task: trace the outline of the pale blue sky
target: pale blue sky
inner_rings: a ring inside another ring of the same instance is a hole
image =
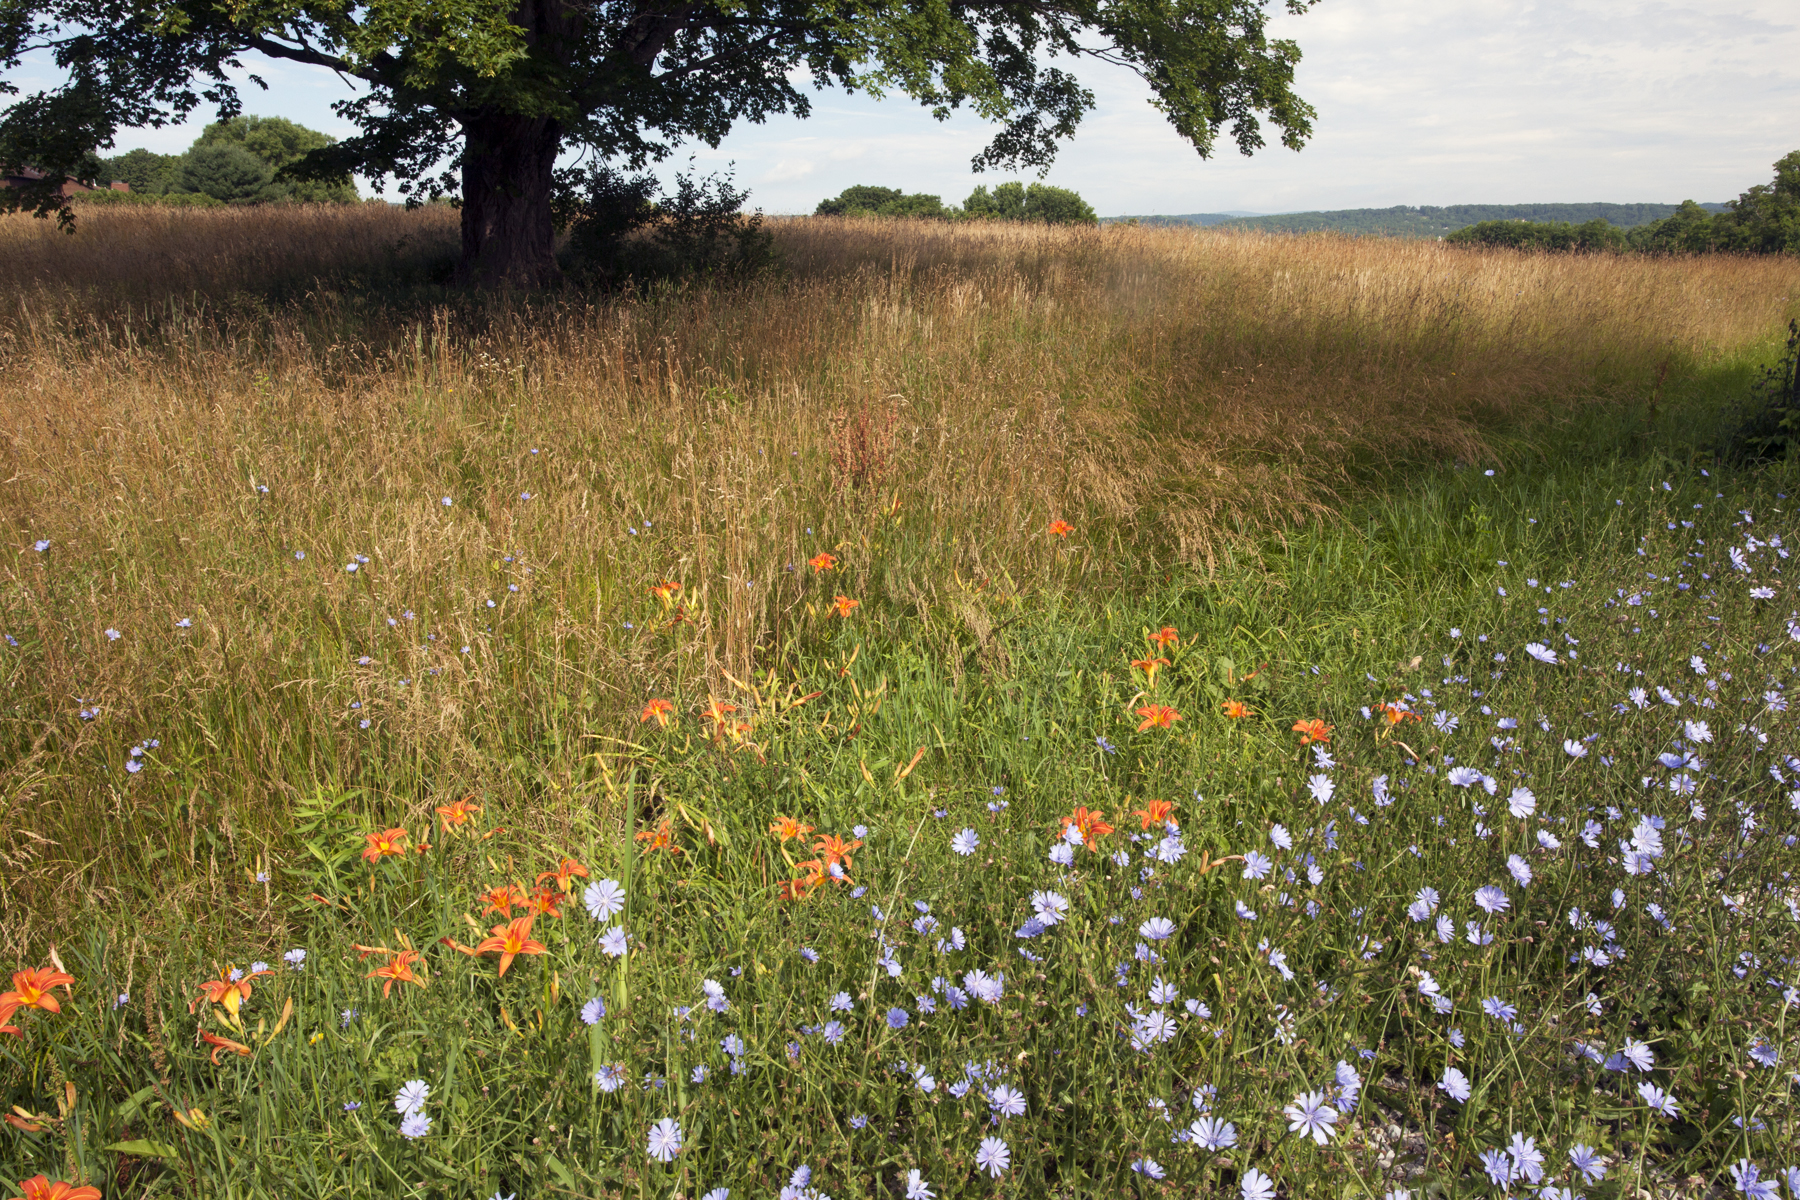
[[[1770,163],[1800,145],[1800,8],[1790,0],[1558,0],[1325,0],[1303,17],[1277,16],[1274,28],[1303,47],[1297,90],[1319,110],[1313,139],[1299,154],[1273,146],[1245,159],[1225,140],[1211,161],[1202,161],[1148,104],[1149,90],[1131,73],[1089,62],[1078,69],[1099,103],[1046,178],[1082,193],[1103,215],[1245,210],[1264,212],[1406,204],[1723,200],[1771,177]],[[968,160],[987,142],[988,130],[971,115],[940,124],[902,96],[878,101],[829,92],[816,96],[814,117],[741,127],[718,149],[692,147],[705,170],[732,160],[755,205],[773,213],[810,211],[818,200],[857,182],[934,192],[955,204],[974,186],[1007,178],[971,174]],[[245,60],[272,84],[268,94],[245,89],[246,112],[286,116],[340,136],[353,131],[329,110],[349,89],[328,71]],[[199,120],[186,128],[126,132],[119,145],[178,152],[198,133]],[[31,86],[35,72],[23,70],[16,81]]]

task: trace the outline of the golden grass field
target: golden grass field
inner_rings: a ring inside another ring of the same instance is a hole
[[[109,209],[84,212],[72,237],[27,216],[0,217],[0,511],[10,542],[0,621],[38,646],[28,665],[9,655],[0,776],[3,941],[23,945],[33,905],[67,889],[70,865],[179,833],[196,862],[195,826],[248,837],[314,787],[380,789],[429,774],[433,791],[492,788],[552,797],[581,777],[585,735],[629,728],[647,682],[718,681],[779,665],[784,628],[805,619],[803,530],[876,553],[847,553],[846,591],[938,621],[984,621],[963,599],[975,589],[1038,593],[1119,581],[1182,559],[1210,571],[1289,522],[1328,518],[1359,480],[1412,464],[1492,460],[1500,447],[1555,437],[1559,419],[1583,405],[1645,406],[1660,388],[1742,359],[1800,313],[1800,263],[1788,258],[1537,257],[1401,241],[803,219],[772,222],[785,270],[773,278],[609,299],[572,295],[460,298],[420,282],[456,245],[455,211],[374,206],[208,210]],[[191,793],[146,813],[131,789],[71,774],[72,761],[124,763],[126,748],[174,711],[193,716],[209,759]],[[623,632],[649,577],[680,579],[698,635],[676,653]],[[427,704],[382,697],[378,682],[435,668],[450,682]],[[379,719],[388,766],[370,765],[346,699]],[[430,620],[439,642],[404,638],[385,622],[407,608]],[[1082,550],[1062,552],[1043,531],[1054,516],[1083,528]],[[78,884],[103,894],[104,870]]]
[[[115,469],[192,476],[201,512],[242,490],[257,414],[276,409],[291,435],[329,441],[313,469],[349,475],[378,463],[384,478],[426,486],[442,473],[447,438],[487,454],[500,411],[514,437],[555,430],[635,480],[629,502],[666,512],[679,499],[654,482],[672,437],[728,495],[757,493],[764,471],[743,459],[773,440],[829,459],[853,433],[898,481],[917,481],[945,523],[1010,547],[1046,507],[1093,510],[1127,526],[1157,525],[1189,556],[1210,556],[1227,532],[1319,510],[1357,465],[1484,454],[1497,432],[1580,402],[1645,399],[1660,370],[1689,371],[1771,334],[1795,307],[1796,266],[1788,259],[1551,257],[1471,252],[1428,242],[1230,236],[1131,228],[1088,230],[800,219],[775,224],[788,277],[686,295],[602,304],[564,297],[481,307],[386,302],[371,286],[404,262],[454,246],[454,211],[348,208],[102,210],[84,214],[73,238],[24,216],[0,221],[8,273],[0,288],[4,420],[26,497],[34,474],[112,424],[158,431],[109,448]],[[393,419],[421,400],[446,417],[427,431]],[[791,517],[777,501],[767,527]]]

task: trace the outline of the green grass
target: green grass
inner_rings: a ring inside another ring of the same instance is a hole
[[[33,674],[69,650],[40,615],[5,662],[8,686],[43,723],[13,719],[9,738],[68,739],[9,804],[53,804],[77,783],[158,797],[92,838],[107,867],[50,873],[47,855],[14,863],[12,907],[70,905],[58,954],[76,980],[59,1016],[22,1009],[0,1049],[0,1103],[40,1115],[41,1132],[0,1128],[0,1179],[43,1173],[124,1194],[214,1196],[773,1195],[801,1163],[834,1198],[898,1195],[913,1168],[942,1196],[1177,1194],[1238,1187],[1254,1167],[1290,1195],[1491,1194],[1477,1154],[1518,1134],[1536,1139],[1557,1182],[1598,1198],[1721,1180],[1740,1157],[1785,1168],[1797,1135],[1791,1010],[1770,980],[1795,986],[1793,722],[1760,697],[1792,684],[1791,593],[1771,548],[1749,559],[1776,598],[1752,600],[1724,547],[1793,530],[1794,467],[1726,468],[1697,452],[1739,375],[1727,367],[1666,398],[1656,428],[1617,410],[1518,434],[1504,463],[1392,477],[1333,523],[1238,546],[1211,576],[1140,560],[1094,587],[1087,531],[1048,544],[1066,586],[1019,589],[1003,576],[917,593],[927,534],[897,519],[858,540],[800,540],[844,559],[842,576],[795,571],[792,603],[730,700],[742,737],[709,736],[706,646],[645,590],[682,572],[682,535],[648,528],[607,577],[572,588],[552,564],[455,547],[438,594],[425,578],[404,598],[350,576],[362,599],[318,604],[316,626],[264,634],[265,661],[218,662],[219,643],[173,633],[145,653],[191,658],[143,725],[101,737],[57,714],[73,697],[32,696]],[[441,944],[485,936],[478,893],[552,869],[565,854],[624,886],[631,953],[609,957],[576,896],[507,974]],[[775,890],[811,853],[768,832],[783,814],[846,838],[867,827],[845,883],[784,903]],[[365,833],[403,824],[416,840],[471,775],[490,779],[478,834],[431,834],[431,851],[365,866]],[[1326,1145],[1289,1132],[1280,1111],[1299,1094],[1328,1088],[1342,1059],[1364,1082]],[[291,803],[284,829],[237,811],[217,763],[264,764]],[[916,997],[975,968],[1006,973],[1001,1002],[922,1014]],[[1127,1036],[1159,976],[1211,1014],[1163,1004],[1179,1032],[1145,1054]],[[422,949],[430,983],[382,996],[357,945]],[[1045,857],[1076,805],[1104,810],[1115,831],[1068,870]],[[260,958],[272,962],[236,1021],[198,996],[200,980]],[[1170,1142],[1208,1085],[1238,1144],[1217,1154]],[[580,619],[612,627],[617,668],[601,676],[561,652],[562,625]],[[1172,800],[1186,857],[1147,865],[1135,808]],[[1654,874],[1628,877],[1619,860],[1641,812],[1667,818]],[[1652,1047],[1655,1073],[1628,1077],[1571,1055],[1578,1039],[1615,1053],[1631,1038]],[[284,670],[288,710],[253,708],[227,685],[234,670]],[[1656,758],[1674,737],[1701,753],[1695,817]],[[402,1139],[392,1097],[413,1078],[430,1085],[428,1135]],[[1033,939],[1015,936],[1042,888],[1068,898],[1069,918]],[[596,715],[654,695],[677,702],[672,729]],[[1180,631],[1152,694],[1131,664],[1165,625]],[[1448,945],[1403,910],[1428,885],[1457,925]],[[1318,717],[1333,725],[1334,768],[1320,768],[1289,726]],[[685,1148],[667,1167],[646,1159],[646,1130],[678,1118]],[[990,1125],[981,1089],[1003,1081],[1024,1095],[1027,1113]],[[1114,982],[1150,917],[1169,917],[1176,933]],[[487,624],[468,579],[527,589]],[[1573,1180],[1566,1153],[1579,1142],[1611,1163],[1599,1185]],[[1200,862],[1254,850],[1275,859],[1267,880]],[[1006,1140],[1011,1165],[994,1181],[974,1165],[984,1135]],[[1677,1097],[1679,1118],[1652,1117],[1635,1087],[1648,1079]],[[1448,783],[1452,759],[1492,775],[1498,795]],[[1503,884],[1514,907],[1490,919],[1470,899],[1482,885]],[[232,563],[240,587],[306,589],[303,571],[259,580]],[[666,820],[681,854],[626,849]],[[1615,944],[1569,909],[1609,922],[1620,954],[1602,968],[1579,958]],[[288,546],[247,503],[244,541]],[[1391,730],[1363,710],[1385,701],[1421,714]],[[1173,729],[1137,729],[1148,701],[1180,711]],[[847,620],[824,615],[847,578],[863,601]],[[1473,1083],[1467,1104],[1434,1086],[1453,1065]],[[1440,1017],[1418,987],[1429,970],[1455,1007]],[[1480,1010],[1489,995],[1518,1006],[1516,1031]],[[1505,817],[1509,790],[1536,793],[1531,820]],[[951,1097],[965,1063],[992,1064],[974,1091]],[[201,1029],[247,1045],[211,1063]],[[1772,1070],[1745,1056],[1758,1038],[1782,1055]],[[620,1063],[626,1086],[598,1090],[595,1070]],[[1711,744],[1688,741],[1681,720],[1708,719]],[[703,979],[720,983],[728,1011],[704,1008]],[[591,1029],[577,1014],[596,995],[609,1010]],[[1504,865],[1516,853],[1535,873],[1521,888]],[[1130,1169],[1143,1156],[1167,1170],[1162,1184]],[[1293,981],[1272,969],[1262,940],[1283,951]],[[1578,658],[1531,662],[1528,641]],[[1316,775],[1334,781],[1329,806],[1308,794]],[[950,843],[967,827],[981,844],[965,858]],[[1255,710],[1235,723],[1219,713],[1228,697]],[[75,595],[77,581],[46,581],[38,595]],[[1495,936],[1486,947],[1465,940],[1469,919]],[[56,548],[21,564],[51,574]],[[742,1038],[741,1076],[720,1045]],[[954,925],[967,949],[934,951]],[[1497,717],[1520,721],[1502,752]],[[1580,760],[1561,743],[1598,735]],[[920,902],[941,927],[914,932]]]

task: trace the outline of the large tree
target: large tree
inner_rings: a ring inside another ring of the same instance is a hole
[[[736,122],[810,110],[805,86],[909,94],[941,118],[965,103],[998,127],[975,167],[1043,167],[1095,101],[1060,61],[1089,58],[1130,67],[1146,79],[1168,121],[1205,157],[1225,127],[1246,155],[1264,144],[1259,116],[1280,128],[1282,143],[1296,150],[1310,133],[1311,109],[1291,91],[1298,46],[1266,35],[1268,0],[0,0],[0,67],[15,68],[30,50],[49,50],[65,75],[61,86],[18,99],[0,117],[0,159],[73,175],[83,155],[111,144],[120,129],[178,122],[204,103],[229,119],[241,110],[229,71],[251,55],[325,67],[362,81],[362,95],[339,106],[361,135],[310,152],[290,170],[325,179],[348,171],[396,178],[407,196],[461,191],[462,278],[489,286],[534,286],[555,278],[553,213],[559,156],[573,149],[636,168],[692,138],[715,145]],[[1317,0],[1282,0],[1299,13]]]
[[[354,182],[346,172],[331,180],[313,179],[290,181],[280,175],[282,169],[303,159],[311,150],[328,148],[337,139],[279,117],[240,116],[206,126],[190,152],[191,156],[203,147],[224,144],[239,146],[270,166],[277,194],[305,202],[330,203],[355,202],[358,197]]]

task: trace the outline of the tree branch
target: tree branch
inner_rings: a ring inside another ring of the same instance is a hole
[[[721,51],[676,69],[663,72],[652,77],[654,81],[680,79],[745,56],[756,50],[768,47],[782,30],[777,29],[769,32],[751,42],[726,51]]]
[[[700,7],[698,3],[688,3],[668,12],[640,12],[626,28],[617,47],[640,67],[648,68],[655,60],[669,40],[687,24]]]
[[[375,84],[385,86],[388,82],[381,71],[371,68],[356,68],[343,58],[318,51],[306,46],[290,46],[261,35],[252,34],[244,38],[248,46],[270,57],[319,66]]]

